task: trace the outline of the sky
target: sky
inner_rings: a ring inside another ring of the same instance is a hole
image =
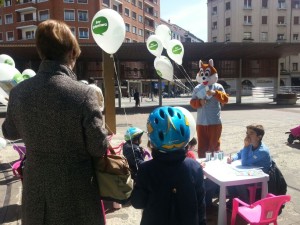
[[[175,24],[179,26],[193,34],[197,37],[201,39],[206,42],[207,40],[207,0],[160,0],[160,8],[161,18],[167,21],[170,19],[170,23]]]

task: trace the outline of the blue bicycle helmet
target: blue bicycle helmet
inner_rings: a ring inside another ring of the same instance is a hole
[[[126,132],[124,136],[126,142],[127,141],[132,140],[140,135],[141,135],[145,132],[144,131],[136,127],[129,127]]]
[[[149,116],[147,123],[147,128],[150,141],[153,146],[159,150],[166,152],[175,151],[173,150],[183,149],[187,145],[189,141],[190,133],[189,122],[187,118],[180,109],[175,107],[165,106],[161,107],[155,109]]]

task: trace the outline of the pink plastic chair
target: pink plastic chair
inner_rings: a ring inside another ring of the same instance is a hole
[[[13,149],[17,151],[19,155],[19,160],[22,160],[24,157],[26,153],[26,147],[25,146],[13,145]]]
[[[237,198],[233,198],[233,207],[231,221],[231,225],[235,225],[237,213],[246,221],[252,225],[266,225],[272,223],[275,225],[278,225],[277,222],[278,213],[282,205],[291,200],[291,195],[280,195],[276,196],[272,194],[268,194],[265,198],[261,199],[250,205],[244,202]]]

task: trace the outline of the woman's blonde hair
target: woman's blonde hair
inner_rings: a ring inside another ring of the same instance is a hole
[[[61,21],[55,20],[46,20],[38,25],[35,36],[36,38],[36,44],[38,53],[42,60],[46,59],[51,60],[62,61],[60,62],[68,63],[76,60],[79,56],[81,52],[78,42],[68,26],[68,25]]]

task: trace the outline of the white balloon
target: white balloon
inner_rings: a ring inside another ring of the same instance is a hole
[[[93,18],[91,25],[92,36],[99,47],[103,49],[106,53],[110,54],[114,54],[118,50],[122,44],[124,40],[126,31],[125,30],[125,24],[123,19],[119,13],[114,10],[110,9],[103,9],[98,11]]]
[[[154,61],[154,66],[158,75],[162,78],[167,80],[169,81],[173,81],[173,73],[174,75],[173,69],[174,71],[173,66],[171,62],[168,57],[164,56],[159,56],[161,57],[156,57]]]
[[[1,87],[1,81],[0,84],[0,102],[5,105],[7,106],[8,102],[8,100],[9,96],[7,92],[4,91]]]
[[[6,147],[7,143],[7,142],[4,138],[0,137],[0,149],[4,149]]]
[[[31,69],[25,69],[22,73],[23,79],[27,79],[32,77],[36,75],[35,71]]]
[[[194,117],[191,113],[190,111],[189,111],[185,108],[177,106],[178,107],[174,107],[177,108],[182,111],[182,112],[186,117],[189,123],[190,133],[190,137],[189,141],[191,141],[191,139],[195,136],[196,132],[196,122]]]
[[[182,44],[179,40],[174,39],[169,41],[167,49],[168,56],[178,64],[180,65],[182,64],[182,60],[184,53],[184,48]]]
[[[161,40],[164,48],[167,49],[168,43],[171,39],[171,31],[169,27],[166,25],[162,24],[158,26],[157,27],[155,31],[155,34],[160,37]]]
[[[23,79],[22,75],[16,68],[4,63],[0,63],[0,86],[8,95],[12,88],[22,81],[23,81]]]
[[[163,50],[163,47],[162,42],[159,37],[160,36],[154,35],[150,35],[147,40],[146,44],[147,48],[151,54],[152,53],[155,56],[159,57],[159,55],[160,57]]]
[[[15,67],[15,63],[13,59],[13,58],[8,55],[4,54],[1,54],[0,57],[0,63],[4,63],[9,65]]]

